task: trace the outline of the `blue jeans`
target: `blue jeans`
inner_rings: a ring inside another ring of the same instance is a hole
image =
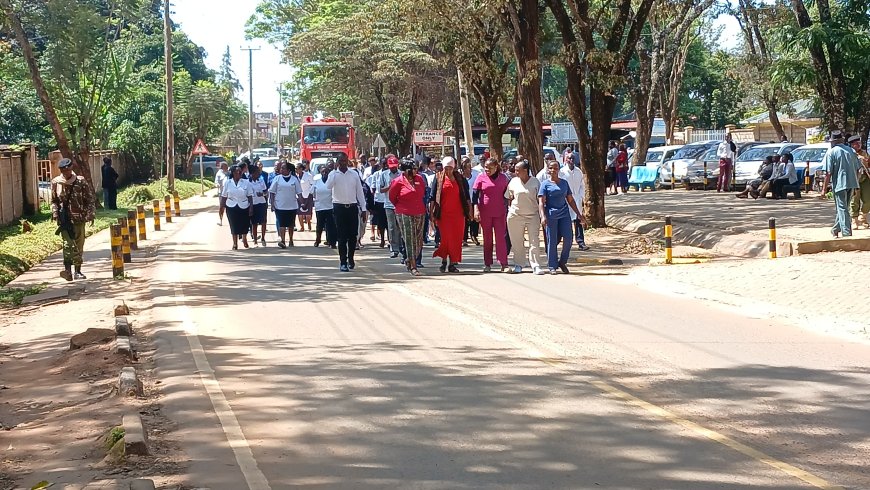
[[[549,269],[554,269],[558,268],[560,264],[567,264],[570,254],[573,238],[572,221],[568,215],[564,217],[555,219],[548,219],[547,224],[547,249],[548,265]],[[557,255],[557,248],[560,241],[563,241],[563,247],[560,255]]]
[[[850,212],[849,208],[853,192],[852,188],[834,193],[834,197],[836,213],[835,223],[832,228],[832,232],[837,233],[842,233],[842,236],[847,237],[852,235]]]
[[[579,219],[573,221],[574,227],[574,234],[576,238],[576,242],[580,247],[585,246],[585,237],[583,227]]]

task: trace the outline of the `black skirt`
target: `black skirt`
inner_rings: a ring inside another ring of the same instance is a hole
[[[245,235],[249,232],[250,220],[248,213],[248,209],[243,209],[237,206],[235,206],[226,208],[226,213],[232,235]]]
[[[253,214],[250,219],[251,224],[254,225],[265,224],[267,217],[267,203],[261,203],[259,204],[253,204]]]
[[[294,227],[297,214],[298,210],[284,210],[276,209],[275,212],[277,224],[279,228],[290,228]]]

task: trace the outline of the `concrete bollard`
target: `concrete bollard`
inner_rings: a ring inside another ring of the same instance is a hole
[[[777,258],[777,250],[776,225],[775,218],[769,218],[769,258],[773,259]]]
[[[121,228],[122,246],[122,255],[124,263],[131,263],[132,261],[130,240],[129,233],[129,227],[127,222],[127,218],[123,217],[118,217],[118,224]]]
[[[806,167],[804,175],[805,176],[804,180],[805,192],[809,192],[811,189],[812,182],[810,172],[810,161],[806,161]]]
[[[706,159],[703,163],[704,163],[704,178],[703,182],[704,188],[702,189],[706,191],[709,183],[708,178],[708,167]]]
[[[138,250],[137,218],[136,210],[129,210],[127,214],[128,236],[129,236],[130,248],[132,250]]]
[[[117,336],[115,340],[115,351],[120,354],[133,360],[134,355],[131,341],[129,337],[121,336]]]
[[[154,224],[154,231],[160,231],[160,201],[156,199],[152,203],[152,208]]]
[[[119,375],[118,386],[119,394],[123,396],[143,396],[143,386],[141,382],[138,378],[134,367],[123,367]]]
[[[114,278],[123,277],[124,275],[123,239],[122,241],[121,230],[120,225],[115,224],[111,226],[111,243],[112,265],[112,273]]]
[[[138,240],[144,241],[147,240],[146,221],[145,209],[144,205],[138,205],[137,208],[138,235]]]
[[[671,190],[675,190],[676,189],[675,182],[675,163],[672,159],[671,164],[671,183],[672,185]]]
[[[172,209],[171,198],[168,194],[164,196],[164,210],[165,220],[168,224],[172,222]]]
[[[125,454],[145,455],[149,454],[147,443],[147,436],[141,420],[141,416],[137,414],[133,414],[123,416],[122,421],[122,426],[125,432],[124,438],[125,450]]]
[[[133,333],[131,324],[126,316],[119,316],[115,318],[115,332],[116,336],[130,337]]]
[[[671,217],[666,217],[665,222],[664,232],[665,244],[665,264],[673,264],[673,249],[672,238],[673,234],[672,223]]]
[[[180,217],[181,215],[180,197],[177,191],[174,191],[173,193],[174,209],[174,213],[176,217]]]

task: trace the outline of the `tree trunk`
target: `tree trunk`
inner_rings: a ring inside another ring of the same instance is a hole
[[[781,141],[786,136],[781,122],[778,116],[777,107],[777,102],[775,96],[771,94],[766,94],[764,100],[768,110],[769,120],[774,130],[776,131],[778,140]]]
[[[637,125],[636,129],[635,150],[632,159],[632,165],[638,165],[646,161],[646,156],[650,145],[655,111],[653,102],[656,96],[651,93],[654,86],[651,79],[652,61],[649,54],[641,47],[637,54],[639,62],[637,86],[635,90],[635,101]]]
[[[458,161],[461,154],[460,133],[462,131],[463,125],[461,109],[459,101],[457,97],[452,98],[452,123],[454,135],[453,146],[453,151],[454,159]]]

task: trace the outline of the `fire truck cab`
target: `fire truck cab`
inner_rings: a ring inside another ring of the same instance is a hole
[[[301,125],[300,144],[300,150],[301,158],[310,161],[316,158],[336,158],[340,154],[344,154],[350,159],[357,158],[355,142],[355,130],[352,117],[343,117],[339,119],[332,117],[325,117],[317,120],[312,116],[305,116]]]

